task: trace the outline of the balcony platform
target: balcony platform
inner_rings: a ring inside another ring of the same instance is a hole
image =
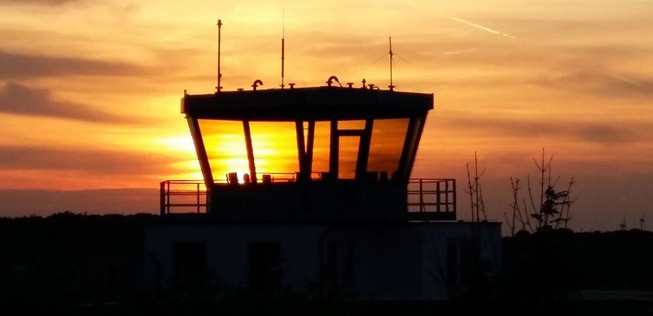
[[[179,218],[190,217],[204,218],[211,222],[242,224],[247,223],[338,223],[432,221],[456,221],[456,192],[454,179],[411,179],[407,187],[394,183],[367,183],[359,181],[317,181],[299,182],[286,178],[280,178],[279,182],[248,184],[218,183],[211,186],[207,191],[203,182],[184,180],[165,180],[160,185],[161,215]]]

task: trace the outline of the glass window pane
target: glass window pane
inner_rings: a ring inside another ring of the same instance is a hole
[[[368,162],[368,171],[381,172],[386,172],[390,178],[394,172],[398,170],[398,166],[406,135],[409,119],[404,117],[401,119],[379,119],[374,121],[370,146],[370,152]]]
[[[365,128],[365,120],[341,120],[343,121],[338,121],[338,130],[361,130]]]
[[[313,171],[312,178],[315,179],[319,173],[325,173],[329,171],[329,163],[330,141],[330,122],[320,121],[315,124],[313,155],[312,170]]]
[[[260,180],[263,174],[271,174],[275,180],[293,180],[296,172],[299,172],[299,164],[297,144],[297,138],[295,122],[250,122],[250,128],[252,139],[253,151],[257,176]]]
[[[244,174],[249,172],[246,147],[242,121],[209,120],[207,119],[199,119],[198,121],[213,176],[215,182],[222,183],[227,181],[227,173],[236,172],[241,180]]]
[[[338,178],[341,179],[354,179],[356,172],[356,167],[360,138],[359,136],[343,136],[339,138],[339,145]]]

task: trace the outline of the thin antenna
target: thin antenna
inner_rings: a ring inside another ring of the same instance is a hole
[[[393,57],[392,46],[391,37],[389,37],[389,46],[390,64],[390,85],[388,86],[391,92],[392,91],[393,91],[395,86],[393,84]]]
[[[219,19],[217,23],[218,29],[218,53],[217,74],[217,79],[216,94],[218,94],[221,90],[222,89],[221,84],[221,76],[222,78],[221,71],[221,66],[220,62],[221,52],[221,29],[222,23],[220,19]]]
[[[282,83],[281,81],[281,86],[282,90],[285,86],[284,84],[285,70],[285,8],[283,11],[283,24],[282,29],[281,50],[281,77]]]

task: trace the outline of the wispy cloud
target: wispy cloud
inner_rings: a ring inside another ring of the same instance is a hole
[[[0,78],[7,79],[16,79],[34,77],[65,76],[70,75],[92,75],[121,76],[143,74],[151,72],[146,67],[122,62],[94,60],[90,59],[58,57],[12,53],[7,52],[0,50]]]
[[[511,35],[504,33],[485,26],[478,24],[459,18],[455,17],[451,17],[452,20],[480,29],[493,34],[512,39],[515,39],[515,37]]]
[[[127,152],[112,150],[68,148],[63,147],[55,148],[28,146],[0,146],[0,156],[4,158],[0,159],[0,170],[43,170],[76,171],[87,174],[104,175],[154,174],[152,175],[162,174],[169,164],[176,162],[177,158],[163,154],[157,155],[157,159],[152,159],[152,153],[131,151]]]
[[[616,74],[612,74],[611,76],[616,79],[620,81],[624,82],[631,85],[635,87],[642,87],[642,84],[636,81],[625,77],[621,75]]]
[[[0,5],[7,4],[24,5],[28,4],[39,5],[55,6],[62,5],[72,3],[82,2],[86,0],[0,0]]]
[[[456,55],[468,53],[478,50],[475,48],[471,48],[469,49],[455,50],[447,51],[440,53],[443,55]]]
[[[53,98],[48,90],[40,89],[33,89],[15,82],[10,82],[0,89],[0,112],[5,113],[21,115],[70,119],[82,121],[113,123],[135,123],[139,121],[136,119],[113,114],[103,111],[94,109],[90,106],[77,103],[57,100]]]
[[[545,87],[575,91],[579,91],[612,98],[643,98],[648,99],[653,98],[653,77],[633,73],[627,74],[614,71],[601,66],[578,66],[572,69],[548,72],[540,75],[534,83]]]
[[[525,138],[530,140],[534,137],[545,137],[553,139],[579,140],[583,142],[606,144],[647,142],[652,141],[653,137],[644,131],[653,130],[653,124],[641,122],[631,122],[627,124],[620,122],[611,123],[605,122],[584,121],[572,118],[561,118],[553,120],[545,118],[538,120],[533,120],[532,114],[527,117],[471,117],[465,116],[449,118],[441,123],[450,126],[455,129],[473,131],[472,133],[493,131],[493,135],[500,135],[518,138]]]

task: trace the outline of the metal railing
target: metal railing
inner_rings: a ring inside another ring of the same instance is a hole
[[[160,211],[161,215],[170,214],[172,209],[174,208],[175,213],[206,213],[206,189],[203,181],[193,180],[165,180],[160,183]]]
[[[408,213],[446,213],[455,216],[456,210],[456,179],[451,179],[423,178],[425,179],[410,179],[408,186]]]
[[[408,213],[412,214],[433,215],[442,215],[441,218],[455,219],[456,209],[456,179],[423,178],[421,179],[410,179],[407,188],[407,199]],[[167,214],[171,214],[174,208],[174,213],[206,213],[206,190],[204,182],[196,180],[167,180],[160,183],[160,211],[162,215]],[[295,177],[287,177],[291,174],[283,174],[283,176],[277,177],[271,177],[270,182],[294,182]]]

